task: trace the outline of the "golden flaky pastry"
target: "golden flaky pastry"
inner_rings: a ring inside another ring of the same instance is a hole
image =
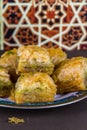
[[[75,58],[69,59],[65,61],[64,61],[61,63],[60,64],[53,74],[53,76],[52,76],[54,80],[57,85],[57,93],[65,93],[75,91],[86,90],[87,88],[87,58],[81,57],[77,57]]]
[[[49,53],[51,60],[56,67],[61,61],[62,61],[66,59],[67,59],[67,55],[62,49],[58,48],[52,48],[54,47],[50,48],[47,49]]]
[[[10,74],[11,78],[13,82],[16,82],[17,76],[16,72],[17,64],[17,49],[11,49],[13,50],[9,50],[5,52],[4,51],[4,55],[3,53],[0,59],[0,66],[1,66],[7,69],[9,74]]]
[[[15,100],[17,104],[23,103],[36,102],[47,102],[54,101],[54,98],[56,94],[56,85],[55,85],[53,80],[48,74],[44,73],[41,73],[40,72],[33,74],[25,73],[20,76],[16,84],[15,91]]]
[[[0,97],[8,97],[10,94],[13,87],[13,85],[10,79],[10,77],[7,70],[5,68],[1,67],[0,68]]]
[[[17,73],[21,73],[32,72],[45,72],[49,74],[52,74],[54,67],[53,63],[52,63],[48,52],[47,49],[32,45],[33,46],[23,46],[19,48],[17,54],[18,58],[18,62]]]

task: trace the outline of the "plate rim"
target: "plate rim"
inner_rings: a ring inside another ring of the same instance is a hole
[[[8,101],[4,99],[3,101],[3,98],[1,98],[0,99],[0,107],[8,108],[19,109],[42,109],[55,108],[64,106],[76,103],[83,100],[87,98],[87,91],[83,92],[77,92],[77,95],[75,96],[74,95],[72,96],[73,100],[68,101],[67,99],[72,97],[65,98],[66,101],[64,103],[63,100],[65,99],[59,100],[60,101],[62,102],[58,104],[59,103],[55,103],[58,102],[58,100],[56,101],[52,102],[48,102],[44,104],[46,105],[42,105],[38,106],[40,105],[34,106],[30,105],[32,106],[29,105],[29,106],[26,104],[18,105],[14,103],[16,102],[11,102],[10,100]],[[1,105],[1,100],[2,99],[2,101],[2,102],[8,102],[12,104],[6,104],[2,103]],[[75,97],[76,99],[74,99]]]

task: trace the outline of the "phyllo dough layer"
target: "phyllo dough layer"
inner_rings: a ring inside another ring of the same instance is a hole
[[[53,74],[53,76],[52,76],[54,80],[57,85],[57,93],[65,93],[74,91],[87,90],[87,58],[80,57],[76,57],[76,58],[69,59],[60,63],[60,64]]]
[[[53,80],[48,74],[44,73],[41,73],[40,72],[33,74],[25,73],[20,76],[16,84],[15,93],[15,99],[16,103],[20,104],[21,103],[37,102],[45,102],[54,101],[54,98],[56,94],[56,85],[55,85]]]
[[[54,47],[50,48],[47,49],[49,53],[51,59],[54,65],[57,66],[59,63],[67,58],[67,55],[62,49],[58,48],[52,48]]]
[[[52,74],[54,67],[53,63],[52,63],[48,52],[47,49],[41,47],[35,46],[23,46],[19,48],[17,53],[18,59],[18,64],[17,73],[33,72],[45,72],[49,74]]]
[[[10,96],[11,91],[13,87],[13,85],[10,79],[10,77],[7,70],[4,68],[0,66],[0,97],[6,97]]]
[[[11,49],[13,50],[9,50],[5,52],[4,51],[4,55],[3,53],[0,59],[0,66],[1,66],[7,69],[9,74],[10,74],[11,78],[13,82],[16,82],[17,76],[16,72],[17,64],[17,49]]]

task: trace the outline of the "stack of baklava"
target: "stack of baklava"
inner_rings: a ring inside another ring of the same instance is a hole
[[[17,49],[15,49],[7,51],[1,56],[0,61],[0,97],[12,97],[18,105],[19,104],[25,103],[40,102],[49,102],[54,101],[56,93],[57,94],[63,94],[69,92],[77,91],[82,90],[86,90],[87,84],[87,80],[86,82],[87,76],[87,59],[83,57],[78,57],[70,59],[67,59],[67,55],[64,51],[59,48],[46,48],[40,47],[33,45],[29,45],[31,46],[22,46]]]

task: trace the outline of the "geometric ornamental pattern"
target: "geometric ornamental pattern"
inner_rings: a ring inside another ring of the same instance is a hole
[[[62,48],[66,50],[72,50],[76,49],[78,50],[83,49],[87,49],[87,0],[5,0],[1,0],[0,3],[0,10],[1,8],[0,17],[0,30],[1,34],[0,39],[0,49],[2,50],[6,50],[23,45],[34,45],[51,47],[53,46]]]

